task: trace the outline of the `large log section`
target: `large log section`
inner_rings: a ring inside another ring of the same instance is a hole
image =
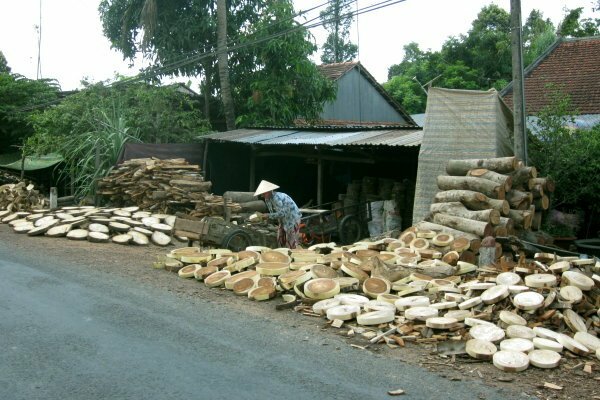
[[[504,200],[505,196],[505,188],[504,184],[498,183],[487,179],[467,176],[468,177],[456,176],[437,176],[437,182],[438,188],[442,190],[470,190],[482,193],[491,198]]]
[[[442,213],[455,216],[474,220],[489,223],[493,225],[498,225],[500,222],[500,213],[498,210],[492,209],[476,211],[469,210],[463,206],[463,204],[459,202],[451,202],[447,203],[431,203],[430,210],[432,214]]]
[[[460,202],[470,209],[475,210],[479,210],[494,209],[499,211],[503,216],[507,216],[510,209],[509,203],[506,200],[492,199],[481,193],[467,190],[449,190],[445,191],[439,192],[434,197],[434,203]]]
[[[465,176],[472,169],[484,168],[501,174],[513,172],[518,166],[518,159],[515,157],[500,157],[502,158],[479,159],[457,160],[449,160],[446,167],[446,171],[448,175],[459,176]]]

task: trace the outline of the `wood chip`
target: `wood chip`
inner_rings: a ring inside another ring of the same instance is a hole
[[[559,386],[555,384],[547,382],[544,382],[544,383],[543,387],[555,390],[561,390],[564,388],[561,386]]]
[[[394,390],[387,391],[388,395],[393,396],[404,395],[405,393],[405,391],[401,389],[398,389]]]

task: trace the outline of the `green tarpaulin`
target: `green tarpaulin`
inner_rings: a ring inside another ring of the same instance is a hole
[[[47,168],[55,165],[64,160],[60,154],[52,153],[46,155],[34,157],[32,156],[25,157],[24,170],[27,171],[33,171]],[[21,170],[21,155],[18,153],[12,153],[10,154],[4,154],[0,155],[0,168],[12,169],[13,170]]]

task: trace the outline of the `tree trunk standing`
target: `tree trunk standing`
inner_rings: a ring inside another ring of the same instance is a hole
[[[523,68],[522,41],[521,4],[521,0],[510,0],[511,26],[512,69],[513,85],[513,101],[514,123],[514,154],[523,161],[527,165],[528,163],[527,148],[525,102]]]
[[[210,62],[206,62],[203,66],[204,68],[204,72],[205,78],[202,84],[203,89],[204,105],[204,113],[207,120],[210,121],[210,104],[212,89],[210,78]]]
[[[221,93],[226,121],[227,130],[231,130],[235,129],[235,113],[229,78],[227,44],[227,11],[226,0],[217,0],[217,49],[218,69],[221,89]]]

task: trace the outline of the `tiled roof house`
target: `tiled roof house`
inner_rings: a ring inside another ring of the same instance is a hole
[[[560,38],[552,45],[541,56],[525,69],[525,105],[528,116],[534,116],[546,106],[550,104],[553,87],[568,95],[574,108],[580,114],[577,118],[577,125],[581,127],[588,127],[600,122],[600,36],[581,38]],[[507,105],[513,109],[513,86],[511,82],[500,94]]]

